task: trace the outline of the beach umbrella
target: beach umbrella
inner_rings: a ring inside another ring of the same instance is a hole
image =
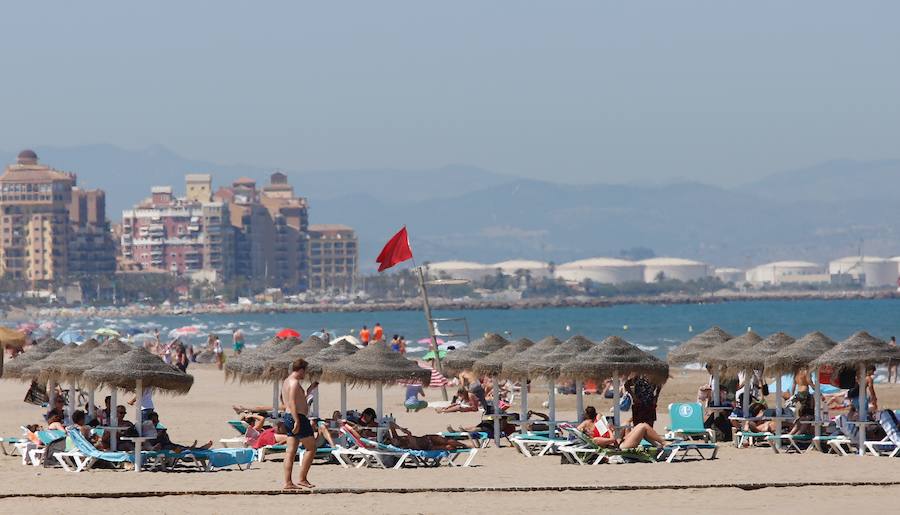
[[[25,346],[26,340],[24,333],[5,327],[0,327],[0,377],[3,377],[5,353],[6,348],[13,348],[20,349]]]
[[[705,354],[701,354],[701,359],[711,366],[716,374],[722,374],[727,372],[727,361],[730,357],[751,347],[762,341],[762,338],[756,333],[751,330],[741,335],[728,340],[723,343],[708,350]],[[745,376],[742,400],[743,412],[743,418],[749,418],[750,412],[750,381],[752,381],[752,372],[748,371]]]
[[[498,334],[494,333],[486,333],[482,339],[474,342],[465,349],[448,353],[446,360],[442,360],[441,365],[444,371],[448,373],[456,374],[466,370],[470,370],[477,360],[485,357],[489,354],[509,344],[509,341]]]
[[[94,334],[97,336],[106,337],[120,337],[121,335],[118,331],[112,328],[108,327],[103,327],[96,330]]]
[[[521,419],[526,421],[528,410],[529,368],[536,362],[543,360],[544,356],[557,348],[563,342],[554,336],[547,336],[539,341],[531,347],[515,356],[503,364],[501,371],[500,377],[516,380],[520,381],[521,405]]]
[[[765,369],[773,372],[778,376],[786,372],[796,373],[799,369],[806,367],[814,360],[835,346],[836,342],[817,330],[802,337],[791,344],[766,358]],[[822,388],[819,370],[815,369],[808,372],[814,374],[815,386],[814,392],[815,408],[815,436],[820,436],[822,424]],[[776,383],[781,383],[780,378]]]
[[[65,362],[54,365],[54,375],[60,382],[64,381],[73,384],[86,385],[83,376],[84,372],[98,366],[106,363],[134,349],[134,347],[114,338],[107,340],[82,354],[76,359],[70,359]],[[117,390],[113,387],[110,392],[111,419],[116,409],[117,403]],[[106,429],[113,432],[111,440],[112,450],[115,450],[115,434],[119,429],[111,424]],[[90,388],[92,398],[94,388]],[[111,420],[107,423],[116,422]]]
[[[686,341],[670,351],[667,358],[668,363],[673,366],[683,366],[695,363],[703,363],[701,356],[705,355],[713,348],[733,338],[732,336],[717,326],[714,326],[709,329],[701,333]]]
[[[526,338],[522,338],[513,343],[506,345],[478,360],[473,365],[473,372],[480,376],[487,376],[491,377],[494,383],[493,393],[494,413],[499,415],[500,411],[499,399],[500,390],[497,378],[500,374],[504,363],[516,355],[526,350],[534,345],[534,342]],[[500,416],[493,416],[495,444],[500,447]]]
[[[280,396],[280,380],[287,376],[274,377],[268,372],[276,367],[286,369],[296,358],[306,358],[327,347],[322,339],[312,336],[302,343],[298,338],[292,338],[282,339],[277,337],[263,345],[254,353],[240,356],[240,369],[238,373],[241,382],[273,381],[273,417],[277,416]]]
[[[308,356],[301,356],[308,362],[307,374],[312,379],[318,379],[323,374],[323,370],[326,365],[336,362],[345,357],[355,353],[360,349],[345,339],[341,339],[333,344],[322,349]],[[288,371],[289,364],[281,364],[284,366],[274,367],[270,367],[269,373],[274,374],[277,380],[282,380],[288,375]],[[347,394],[345,381],[340,383],[340,408],[342,417],[345,416],[347,409],[346,404]],[[318,399],[318,390],[315,391],[314,402]]]
[[[376,412],[380,421],[383,414],[383,384],[394,384],[402,380],[414,380],[426,385],[430,382],[431,374],[428,370],[422,368],[412,361],[393,351],[383,342],[378,342],[370,345],[347,357],[323,367],[323,380],[334,382],[344,382],[348,384],[375,385],[377,399]]]
[[[328,344],[334,344],[341,340],[345,340],[355,346],[361,349],[362,345],[359,339],[355,336],[347,334],[343,336],[337,337],[331,340]]]
[[[429,351],[422,356],[422,360],[427,361],[435,359],[435,351]],[[442,349],[438,351],[437,355],[442,361],[446,357],[447,351]]]
[[[141,396],[145,388],[164,391],[176,394],[185,394],[190,390],[193,383],[193,377],[173,366],[165,363],[162,359],[142,348],[138,347],[107,362],[84,372],[82,380],[93,387],[107,386],[112,389],[121,388],[127,390],[133,389],[137,397]],[[140,472],[141,445],[139,439],[135,444],[135,471]],[[140,406],[136,406],[135,427],[140,432],[143,423]]]
[[[22,371],[27,367],[47,357],[53,352],[62,348],[64,344],[52,338],[48,338],[35,345],[34,345],[5,364],[4,369],[4,376],[10,378],[19,378]]]
[[[293,329],[285,328],[278,332],[276,335],[277,338],[287,339],[288,338],[296,338],[298,339],[302,337],[299,332]]]
[[[577,335],[571,337],[531,365],[528,370],[530,377],[535,378],[540,377],[548,380],[549,394],[549,402],[550,430],[552,434],[555,429],[556,412],[555,407],[556,384],[561,372],[561,367],[583,352],[596,344],[583,336]],[[580,379],[576,386],[576,393],[579,393]]]
[[[859,392],[859,422],[866,422],[868,417],[868,403],[865,383],[866,377],[866,368],[871,365],[887,364],[889,365],[900,362],[900,348],[891,345],[884,341],[872,336],[864,331],[860,331],[841,342],[811,362],[810,366],[817,369],[823,366],[832,366],[837,374],[846,369],[856,369],[858,377]],[[860,426],[858,448],[860,456],[865,453],[865,426]]]
[[[432,342],[431,338],[423,338],[418,340],[417,339],[417,343],[422,344],[431,344]],[[444,340],[440,338],[436,338],[436,341],[438,345],[442,345],[446,342]]]
[[[100,344],[95,339],[91,339],[80,345],[72,343],[52,353],[45,358],[25,368],[22,372],[23,376],[27,375],[33,378],[40,384],[46,384],[50,382],[59,383],[63,382],[61,368],[71,362],[90,352]],[[68,406],[68,415],[70,419],[77,402],[75,395],[77,391],[74,381],[69,381],[69,389],[73,396]],[[89,414],[92,418],[94,414],[94,405],[93,390],[91,390],[89,398]]]
[[[620,424],[620,411],[619,400],[620,378],[633,373],[644,376],[652,383],[661,385],[666,382],[669,372],[669,365],[663,361],[631,344],[618,336],[610,336],[603,340],[600,344],[592,346],[563,365],[560,370],[562,376],[574,379],[587,380],[593,379],[601,383],[608,378],[612,378],[614,391],[614,425],[618,428]]]
[[[294,338],[288,338],[286,339],[279,339],[271,345],[241,360],[240,365],[239,379],[242,383],[247,382],[257,382],[268,381],[265,372],[269,364],[278,358],[282,357],[289,351],[296,349],[302,345],[301,340]]]

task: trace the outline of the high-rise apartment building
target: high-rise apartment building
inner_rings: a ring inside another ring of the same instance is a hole
[[[105,216],[105,194],[99,190],[83,190],[76,188],[76,176],[39,164],[37,155],[30,149],[19,153],[16,163],[7,167],[0,180],[0,275],[44,284],[63,282],[83,274],[114,272],[114,250]]]
[[[158,186],[152,188],[150,197],[131,209],[123,211],[121,250],[123,258],[140,264],[145,270],[161,270],[180,275],[202,271],[215,271],[219,278],[228,279],[233,272],[233,241],[227,205],[221,202],[210,201],[208,193],[212,184],[209,176],[189,175],[187,182],[188,197],[184,198],[175,197],[170,186]]]
[[[352,291],[357,274],[358,258],[358,243],[354,230],[348,226],[336,224],[314,224],[309,226],[308,232],[309,236],[308,246],[309,252],[309,290],[335,290],[345,292]]]

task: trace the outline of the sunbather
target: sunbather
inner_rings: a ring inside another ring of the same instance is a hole
[[[478,425],[466,427],[462,426],[455,430],[451,425],[446,428],[451,432],[472,433],[486,433],[489,439],[494,438],[494,421],[490,419],[481,420]],[[509,422],[512,420],[519,421],[519,417],[517,413],[513,413],[501,418],[500,425],[501,434],[509,435],[517,431],[517,426]]]
[[[389,429],[389,433],[384,441],[399,448],[407,449],[428,451],[435,450],[444,450],[449,451],[470,448],[461,442],[449,439],[439,435],[433,434],[428,434],[421,436],[414,436],[409,429],[403,428],[392,422]]]
[[[600,447],[611,448],[629,449],[639,447],[643,439],[660,448],[665,446],[665,441],[648,423],[640,423],[636,425],[621,439],[615,438],[615,427],[604,422],[600,424],[596,414],[596,409],[590,406],[585,410],[582,422],[577,429],[590,436],[592,441]]]
[[[437,413],[464,412],[471,412],[478,411],[478,401],[475,395],[471,394],[465,387],[460,387],[457,391],[453,401],[449,406],[441,408],[435,408]]]
[[[73,427],[77,429],[89,442],[94,443],[96,442],[97,438],[92,432],[92,428],[85,423],[86,416],[84,411],[80,410],[76,410],[72,415]]]
[[[523,422],[520,427],[522,431],[549,431],[549,425],[544,422]],[[549,421],[550,419],[549,415],[544,413],[529,410],[527,413],[527,418],[530,419],[537,417],[544,421]]]
[[[65,427],[63,423],[63,413],[54,409],[49,412],[47,416],[47,430],[60,430],[64,431]]]
[[[167,429],[159,427],[159,419],[158,415],[155,411],[147,412],[145,426],[142,431],[142,436],[154,436],[156,437],[146,442],[151,450],[206,450],[211,448],[213,443],[210,439],[206,444],[198,447],[196,439],[191,445],[176,444],[170,440]]]
[[[134,449],[133,442],[121,439],[127,433],[137,437],[137,433],[134,428],[134,424],[126,419],[127,411],[124,405],[118,405],[116,409],[117,419],[116,426],[125,430],[116,431],[116,450],[125,451],[130,451]],[[100,441],[100,449],[105,450],[111,450],[110,439],[111,431],[105,431]]]

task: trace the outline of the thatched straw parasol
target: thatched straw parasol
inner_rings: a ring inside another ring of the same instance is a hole
[[[872,336],[864,331],[859,331],[835,346],[810,363],[811,368],[817,368],[828,365],[832,366],[837,371],[847,368],[854,369],[861,365],[865,366],[892,363],[900,361],[900,348],[892,346],[884,341]]]
[[[37,368],[37,379],[39,383],[45,383],[52,380],[53,381],[61,382],[63,378],[63,369],[72,362],[76,362],[101,345],[96,339],[91,338],[73,348],[68,346],[53,353],[43,360],[28,368]]]
[[[239,355],[231,358],[226,362],[224,367],[226,380],[234,380],[242,377],[244,367],[259,360],[266,360],[271,356],[286,352],[291,345],[286,344],[284,339],[274,337],[254,348],[247,348]],[[295,344],[299,344],[299,340],[294,339],[288,340]]]
[[[39,377],[41,369],[46,363],[61,360],[65,360],[70,358],[72,352],[78,349],[78,345],[74,343],[65,344],[59,349],[49,354],[44,358],[31,363],[30,365],[26,366],[19,371],[19,378],[25,381],[37,381]]]
[[[543,362],[544,358],[564,342],[553,336],[547,336],[528,349],[518,354],[503,364],[500,377],[519,380],[527,379],[529,375],[529,368],[535,364]]]
[[[105,363],[86,371],[82,376],[85,383],[96,388],[103,386],[133,391],[139,396],[143,388],[150,388],[167,391],[177,394],[185,394],[189,392],[193,383],[193,376],[186,374],[174,366],[166,364],[162,359],[141,347],[137,347]],[[140,388],[135,387],[140,384]]]
[[[280,339],[264,349],[241,360],[240,366],[239,379],[241,383],[248,382],[258,382],[266,380],[265,373],[268,366],[274,360],[284,355],[293,349],[298,347],[303,344],[299,339],[293,338]]]
[[[526,338],[521,338],[515,342],[501,348],[476,361],[473,366],[473,372],[478,375],[484,375],[494,377],[499,376],[505,363],[512,359],[512,358],[535,345],[534,342]]]
[[[25,346],[26,342],[25,335],[21,332],[5,327],[0,327],[0,377],[3,377],[3,368],[6,348],[13,348],[20,349]]]
[[[405,381],[409,382],[418,381],[425,385],[429,384],[431,374],[430,370],[422,368],[412,361],[389,349],[385,343],[380,342],[368,346],[351,355],[331,364],[326,364],[323,368],[323,380],[334,382],[345,382],[352,385],[360,384],[367,385],[376,385],[393,384],[399,381]]]
[[[533,378],[538,377],[542,377],[554,379],[559,377],[561,367],[574,359],[579,354],[586,351],[596,344],[581,335],[577,335],[570,338],[546,355],[540,360],[533,363],[529,368],[529,377]]]
[[[104,342],[88,352],[84,354],[77,360],[72,360],[65,364],[57,366],[57,369],[60,379],[70,383],[81,383],[83,373],[93,368],[106,363],[134,349],[134,347],[117,339],[111,339]]]
[[[315,378],[320,377],[324,371],[324,367],[330,364],[335,363],[346,357],[356,353],[360,349],[347,340],[343,338],[324,349],[307,358],[308,366],[307,373],[310,377]],[[286,367],[282,367],[286,372]]]
[[[330,347],[325,341],[317,337],[312,336],[305,341],[294,346],[286,352],[274,356],[265,362],[265,367],[262,378],[266,380],[281,380],[288,376],[288,369],[293,361],[299,358],[306,359],[309,364],[309,359],[321,352],[329,349]],[[341,340],[347,345],[357,348],[345,340]],[[308,368],[307,373],[311,373]],[[344,353],[342,356],[349,355]]]
[[[64,344],[52,338],[48,338],[38,344],[33,346],[7,363],[4,368],[4,376],[12,378],[19,378],[22,371],[27,367],[47,357],[52,353],[62,348]]]
[[[603,340],[600,344],[592,346],[563,365],[560,370],[562,377],[584,380],[595,380],[601,382],[606,379],[624,376],[633,373],[642,375],[652,382],[659,384],[665,383],[668,377],[669,367],[667,363],[644,351],[617,336],[610,336]]]
[[[765,369],[778,374],[784,373],[795,372],[799,369],[805,367],[811,362],[838,344],[821,332],[815,331],[804,336],[765,359]]]
[[[725,364],[730,372],[735,373],[745,370],[763,370],[765,367],[765,360],[794,343],[795,339],[783,332],[778,332],[768,336],[757,344],[739,351],[729,358],[725,360]]]
[[[688,340],[669,352],[667,359],[668,363],[673,366],[684,366],[689,364],[702,362],[701,356],[705,355],[715,347],[733,338],[732,336],[717,326],[714,326],[709,329],[699,334]]]
[[[448,353],[445,359],[441,360],[441,365],[444,371],[451,374],[456,374],[468,369],[470,371],[476,361],[485,357],[489,354],[509,344],[509,341],[498,334],[494,333],[486,333],[483,338],[473,343],[467,348],[461,350]]]
[[[732,338],[721,344],[711,348],[706,353],[699,356],[700,360],[720,370],[725,371],[727,360],[738,353],[761,342],[762,338],[756,333],[751,330],[741,335]]]

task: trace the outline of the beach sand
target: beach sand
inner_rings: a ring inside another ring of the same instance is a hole
[[[710,462],[637,464],[584,467],[560,465],[560,457],[525,458],[509,447],[480,450],[473,468],[402,469],[398,470],[346,469],[330,464],[314,465],[309,478],[324,492],[293,497],[267,494],[280,492],[282,464],[278,455],[248,471],[222,470],[215,472],[143,473],[103,470],[77,474],[21,465],[18,457],[0,456],[0,513],[105,512],[112,510],[148,513],[196,512],[205,513],[232,513],[242,508],[277,513],[295,509],[311,509],[321,513],[360,511],[380,513],[528,513],[558,509],[611,509],[624,512],[667,513],[776,510],[800,513],[842,513],[863,506],[865,510],[890,512],[900,490],[900,460],[871,457],[840,457],[812,452],[800,455],[777,455],[767,448],[739,450],[723,443],[717,460]],[[191,365],[196,384],[187,396],[156,395],[154,399],[162,420],[175,442],[208,441],[237,435],[224,421],[235,418],[231,404],[265,404],[271,400],[272,385],[225,382],[223,373],[208,365]],[[393,413],[400,423],[418,434],[441,431],[448,425],[474,425],[481,418],[476,414],[437,414],[431,409],[405,414],[401,387],[385,389],[385,413]],[[40,421],[40,408],[20,402],[28,386],[14,380],[0,381],[0,435],[19,435],[19,425]],[[694,401],[702,373],[677,370],[662,391],[660,409],[672,401]],[[537,489],[541,491],[378,493],[334,493],[339,490],[483,488]],[[374,406],[374,389],[349,389],[349,407],[357,409]],[[877,385],[881,406],[900,407],[900,385]],[[327,414],[338,407],[338,385],[323,384],[320,413]],[[89,493],[149,496],[142,498],[123,498],[13,497],[9,495],[60,495]],[[574,396],[558,396],[559,419],[574,419]],[[534,410],[546,399],[545,391],[536,384],[528,402]],[[588,395],[585,403],[605,412],[611,401]],[[662,412],[655,428],[662,431],[669,419]],[[439,389],[427,390],[430,400],[440,399]],[[857,482],[865,484],[851,489],[841,485]],[[587,488],[591,491],[564,491],[568,488]],[[622,487],[639,487],[625,492]]]

